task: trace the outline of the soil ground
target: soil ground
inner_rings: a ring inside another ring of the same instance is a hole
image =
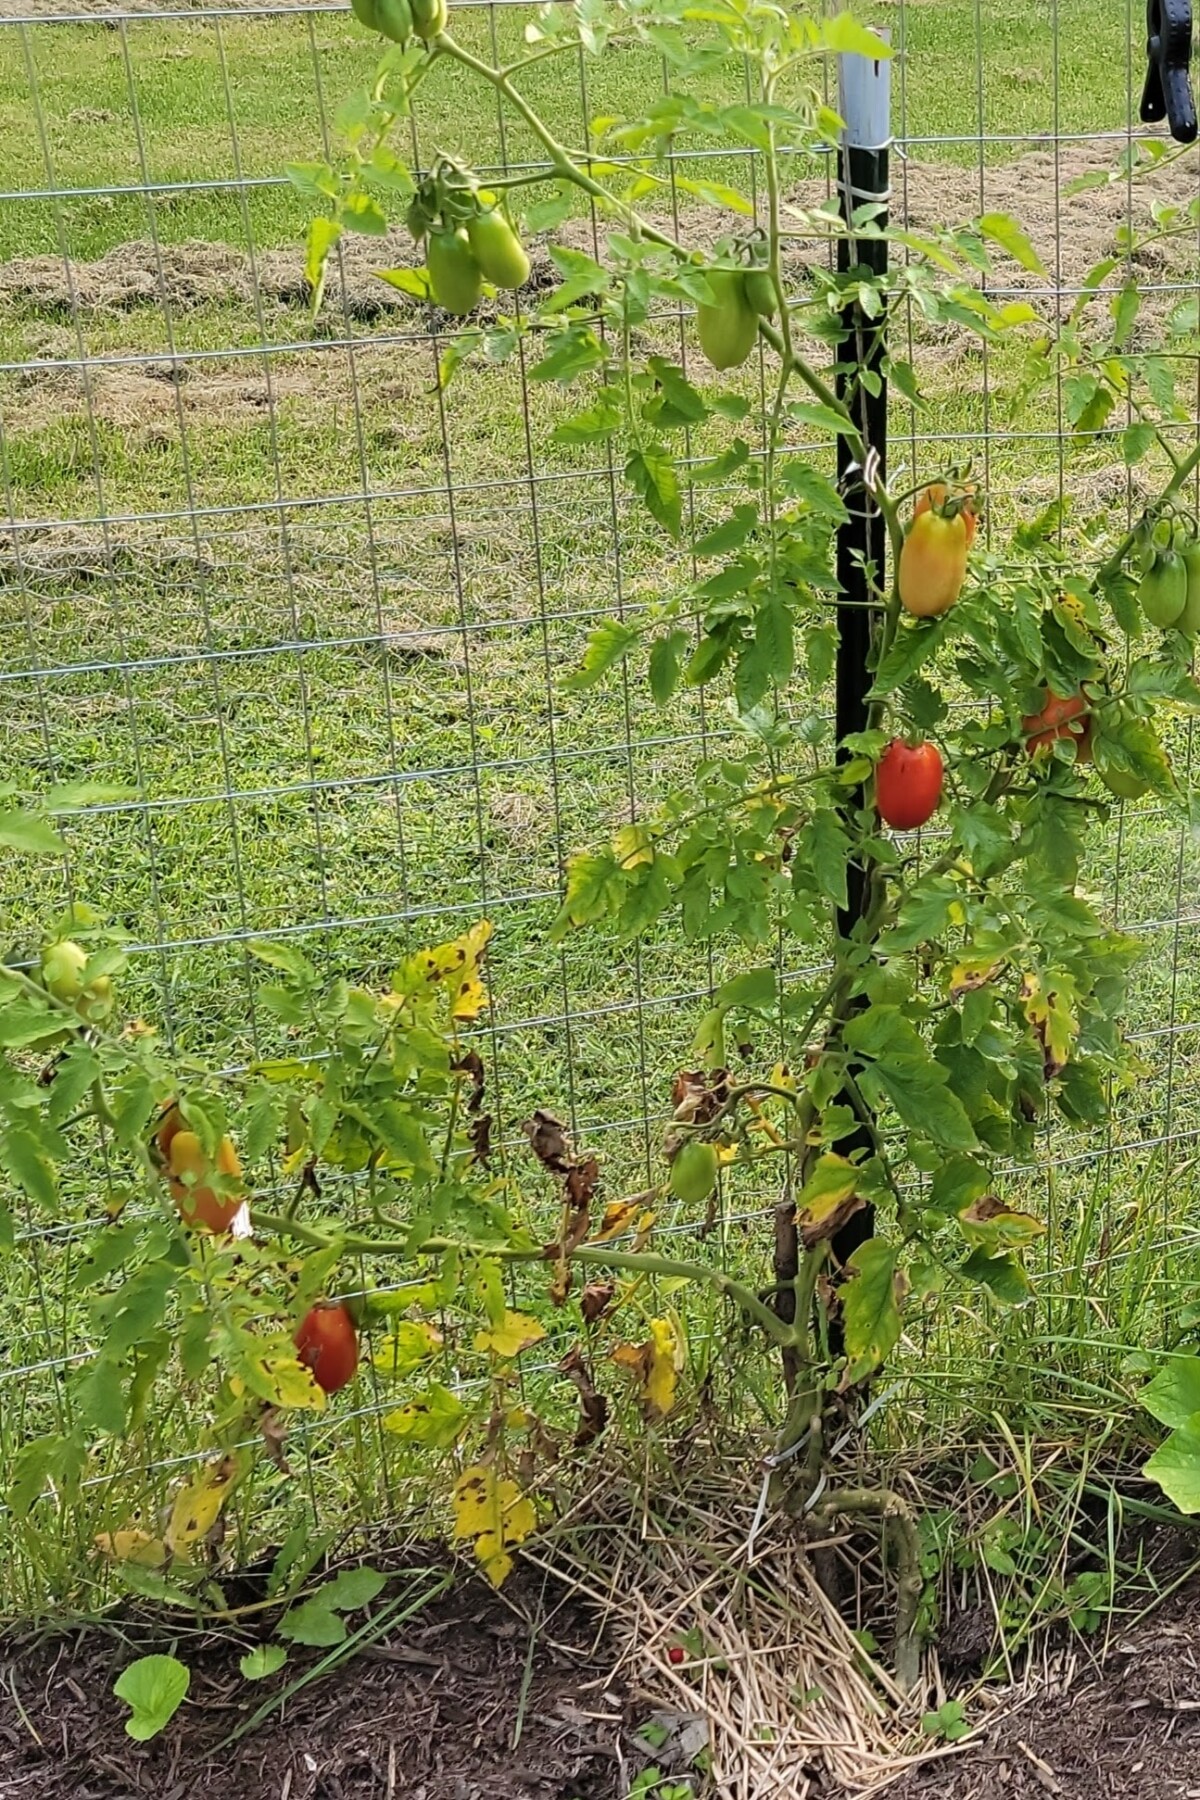
[[[663,1708],[622,1681],[586,1607],[536,1580],[518,1576],[502,1599],[476,1582],[460,1584],[396,1632],[292,1699],[241,1742],[225,1743],[276,1683],[246,1684],[236,1667],[243,1644],[215,1636],[175,1646],[192,1668],[192,1689],[172,1724],[149,1745],[128,1738],[111,1683],[133,1656],[149,1648],[135,1627],[8,1643],[0,1651],[0,1790],[5,1800],[192,1800],[215,1785],[246,1800],[623,1800],[649,1759],[668,1771],[671,1753],[649,1751],[636,1732]],[[995,1696],[993,1722],[963,1746],[939,1753],[884,1790],[892,1800],[1116,1800],[1187,1800],[1200,1794],[1200,1583],[1194,1580],[1156,1615],[1113,1641],[1103,1670],[1078,1645],[1060,1657],[1057,1675],[1017,1697]],[[300,1652],[277,1681],[292,1679],[320,1653]],[[852,1800],[842,1789],[805,1789]]]
[[[1200,1582],[1194,1579],[1163,1608],[1126,1635],[1115,1631],[1104,1667],[1096,1666],[1077,1648],[1064,1660],[1058,1677],[1031,1686],[1028,1696],[1008,1704],[1000,1697],[993,1723],[960,1750],[918,1767],[886,1790],[889,1800],[1042,1800],[1048,1795],[1063,1800],[1187,1800],[1200,1794]]]
[[[104,1800],[190,1800],[213,1789],[248,1800],[506,1800],[607,1800],[623,1792],[646,1757],[632,1741],[639,1716],[626,1693],[609,1688],[612,1660],[595,1651],[595,1623],[577,1603],[544,1593],[541,1581],[515,1579],[503,1600],[477,1581],[462,1583],[332,1676],[310,1686],[238,1743],[224,1743],[270,1693],[319,1660],[322,1652],[294,1652],[285,1671],[265,1683],[249,1684],[237,1670],[243,1645],[228,1637],[149,1645],[137,1632],[87,1630],[34,1643],[10,1640],[0,1651],[0,1794],[7,1800]],[[192,1669],[191,1689],[179,1713],[156,1740],[138,1745],[124,1731],[125,1710],[111,1695],[113,1680],[135,1655],[174,1648]]]

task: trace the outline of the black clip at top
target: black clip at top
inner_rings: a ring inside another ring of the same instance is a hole
[[[1189,71],[1192,35],[1191,0],[1147,0],[1148,70],[1140,110],[1141,119],[1148,123],[1168,119],[1172,137],[1184,144],[1197,138],[1197,117],[1192,94]]]

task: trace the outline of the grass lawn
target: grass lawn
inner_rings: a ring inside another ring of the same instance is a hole
[[[239,1064],[276,1046],[244,945],[256,933],[297,933],[328,970],[382,984],[401,947],[452,935],[481,913],[495,920],[489,1048],[506,1129],[539,1103],[567,1115],[608,1155],[612,1184],[641,1181],[653,1165],[669,1075],[688,1058],[692,1020],[736,950],[697,954],[669,927],[616,954],[600,937],[549,944],[563,857],[650,801],[729,727],[718,701],[701,721],[694,697],[657,712],[639,670],[576,698],[560,687],[597,619],[688,583],[692,566],[632,502],[601,453],[563,450],[550,433],[577,395],[528,382],[521,363],[470,369],[438,398],[435,341],[414,311],[365,318],[336,301],[314,335],[295,281],[308,209],[279,174],[286,161],[320,156],[339,101],[370,71],[371,43],[345,13],[0,28],[0,475],[10,518],[45,526],[0,537],[0,695],[5,727],[2,774],[27,789],[86,778],[127,788],[134,795],[73,824],[69,869],[0,868],[6,947],[28,950],[39,922],[75,891],[128,925],[138,947],[127,983],[132,1009],[162,1021],[179,1047]],[[1019,0],[903,0],[862,10],[901,40],[896,121],[911,160],[893,165],[897,194],[973,191],[1042,153],[1028,195],[1056,220],[1053,138],[1123,130],[1142,83],[1142,7],[1131,0],[1062,0],[1051,10]],[[1113,825],[1091,879],[1149,946],[1130,1021],[1144,1041],[1148,1073],[1103,1140],[1054,1145],[1053,1201],[1067,1228],[1097,1179],[1091,1156],[1119,1144],[1113,1187],[1174,1230],[1164,1199],[1200,1125],[1195,1089],[1200,897],[1195,851],[1157,808],[1142,803]],[[1016,358],[971,354],[945,368],[930,343],[917,345],[932,397],[923,415],[895,406],[895,456],[929,470],[991,431],[985,458],[995,531],[1057,490],[1059,457],[1054,413],[1004,429]],[[634,50],[531,72],[526,91],[567,142],[582,144],[593,120],[637,112],[663,79],[656,57]],[[412,139],[423,162],[438,147],[469,153],[476,165],[520,166],[532,149],[480,89],[443,68],[423,88]],[[14,1276],[26,1363],[55,1362],[75,1329],[59,1290],[90,1196],[79,1195],[79,1215]],[[453,25],[481,54],[515,53],[531,8],[462,7]],[[1112,445],[1095,445],[1071,464],[1094,508],[1132,505]],[[756,1218],[773,1201],[744,1178],[725,1198],[740,1257],[763,1251]],[[25,1435],[58,1404],[51,1373],[27,1377],[5,1430]],[[682,145],[679,168],[754,189],[752,165]],[[86,296],[73,314],[60,277],[64,250]],[[355,1466],[377,1478],[366,1407]],[[696,518],[720,517],[727,495],[696,490]],[[762,374],[753,363],[731,382],[760,403]],[[683,229],[711,230],[711,215],[686,213]],[[181,1446],[168,1420],[156,1450]],[[50,258],[13,275],[12,258]]]

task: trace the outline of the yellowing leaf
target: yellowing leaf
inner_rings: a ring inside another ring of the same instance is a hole
[[[448,1448],[456,1442],[463,1428],[466,1412],[464,1405],[450,1390],[435,1382],[420,1397],[385,1415],[382,1422],[385,1429],[401,1438],[436,1448]]]
[[[598,1229],[593,1236],[593,1242],[601,1243],[619,1235],[633,1226],[641,1204],[638,1196],[631,1199],[624,1199],[611,1202],[606,1206]]]
[[[631,1372],[639,1381],[639,1395],[645,1415],[651,1420],[665,1417],[674,1403],[677,1378],[684,1365],[683,1347],[680,1333],[670,1319],[658,1318],[650,1322],[650,1339],[639,1347],[627,1344],[617,1346],[611,1354],[613,1361]]]
[[[1046,1226],[1042,1221],[1027,1213],[1010,1209],[993,1195],[985,1195],[958,1213],[958,1217],[964,1238],[971,1249],[981,1249],[989,1258],[1024,1248],[1045,1234]]]
[[[819,1157],[797,1200],[797,1223],[805,1249],[809,1249],[833,1236],[866,1202],[857,1194],[858,1170],[845,1158],[832,1152]]]
[[[411,1373],[443,1346],[442,1333],[431,1323],[420,1321],[398,1321],[393,1326],[387,1337],[376,1344],[372,1352],[372,1364],[380,1375],[387,1378],[400,1378]]]
[[[489,1003],[486,990],[479,975],[479,964],[492,934],[492,925],[485,919],[472,926],[468,931],[452,941],[423,950],[406,960],[393,979],[391,996],[385,997],[385,1004],[394,1007],[399,1000],[427,995],[430,988],[443,984],[448,994],[452,1018],[465,1020],[476,1017],[480,1009]]]
[[[234,1457],[225,1457],[197,1472],[175,1498],[165,1536],[167,1546],[173,1555],[183,1560],[191,1560],[195,1547],[205,1539],[215,1526],[241,1471]]]
[[[656,1217],[655,1212],[648,1210],[643,1210],[639,1216],[635,1230],[632,1247],[635,1252],[643,1249],[649,1240]]]
[[[1070,1059],[1071,1050],[1078,1032],[1078,1021],[1074,1007],[1075,990],[1073,980],[1064,974],[1055,974],[1053,987],[1044,989],[1040,979],[1030,972],[1023,979],[1021,993],[1026,1018],[1041,1041],[1048,1080],[1059,1073]]]
[[[475,1349],[506,1358],[514,1357],[526,1348],[546,1337],[545,1329],[536,1319],[506,1309],[501,1320],[490,1328],[478,1331],[474,1341]]]
[[[110,1560],[157,1568],[164,1568],[170,1557],[166,1543],[139,1528],[129,1528],[109,1533],[98,1533],[93,1541],[97,1550]]]
[[[616,833],[613,840],[613,852],[619,863],[627,870],[642,864],[652,864],[655,859],[652,834],[645,824],[633,823],[622,826]]]
[[[512,1479],[499,1477],[493,1464],[477,1464],[465,1470],[453,1489],[454,1535],[456,1539],[472,1539],[475,1553],[485,1573],[494,1586],[500,1587],[512,1568],[510,1550],[526,1540],[536,1527],[536,1513],[532,1503]]]
[[[272,1406],[288,1409],[324,1410],[327,1398],[314,1381],[308,1367],[300,1362],[294,1353],[249,1349],[243,1343],[238,1364],[245,1387]]]
[[[990,982],[1004,967],[1005,959],[986,954],[966,958],[955,964],[951,972],[949,984],[949,995],[953,1000]]]
[[[476,976],[470,974],[461,981],[451,1009],[452,1019],[461,1022],[472,1021],[490,1005],[490,998],[484,982]]]

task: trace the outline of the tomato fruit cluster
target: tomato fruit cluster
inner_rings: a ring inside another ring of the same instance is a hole
[[[485,279],[497,287],[517,289],[529,279],[530,259],[510,221],[498,206],[476,207],[464,221],[457,217],[458,207],[451,207],[434,195],[432,219],[429,210],[430,202],[419,195],[408,208],[408,224],[412,235],[418,239],[428,233],[426,264],[432,298],[441,308],[458,316],[466,316],[479,304]]]
[[[1174,520],[1165,514],[1144,528],[1142,536],[1142,573],[1138,591],[1138,600],[1142,612],[1149,624],[1162,630],[1174,629],[1190,637],[1200,632],[1200,541],[1194,521]]]
[[[349,1311],[343,1303],[319,1302],[306,1313],[295,1334],[294,1341],[300,1360],[311,1371],[314,1381],[328,1395],[346,1386],[356,1373],[359,1358],[356,1327]]]
[[[231,1137],[223,1135],[211,1160],[197,1133],[188,1126],[178,1106],[171,1104],[160,1122],[154,1140],[159,1160],[167,1176],[169,1190],[184,1223],[217,1235],[228,1230],[245,1197],[241,1187],[242,1166]]]
[[[701,347],[707,360],[719,372],[742,365],[748,359],[757,339],[760,318],[773,318],[776,308],[775,287],[769,272],[763,267],[739,268],[714,267],[705,270],[705,278],[713,297],[712,303],[701,303],[697,309],[697,329]]]
[[[1091,762],[1093,726],[1088,699],[1081,693],[1062,698],[1047,687],[1044,691],[1044,703],[1039,712],[1022,717],[1022,728],[1031,756],[1044,748],[1051,748],[1056,741],[1069,738],[1074,741],[1076,763]]]
[[[352,10],[360,23],[399,44],[406,44],[414,34],[426,41],[431,40],[447,27],[448,19],[448,0],[351,0]]]

